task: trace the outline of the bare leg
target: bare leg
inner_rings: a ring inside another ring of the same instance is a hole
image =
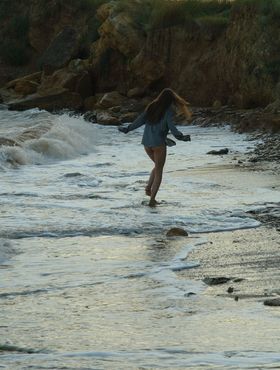
[[[145,189],[146,195],[151,196],[151,191],[152,185],[154,181],[155,172],[155,168],[151,171],[150,175],[149,180],[147,184]]]
[[[153,160],[155,164],[155,166],[151,174],[150,179],[152,181],[151,188],[151,192],[149,205],[153,207],[157,204],[157,203],[155,199],[160,186],[161,185],[163,170],[166,158],[166,146],[158,146],[160,147],[149,148],[153,153]],[[150,156],[148,152],[147,152],[149,156]]]
[[[149,180],[145,188],[145,191],[146,195],[151,196],[151,189],[154,179],[154,174],[155,170],[154,167],[150,174]],[[149,147],[145,147],[145,150],[150,159],[154,162],[154,154],[153,149]]]

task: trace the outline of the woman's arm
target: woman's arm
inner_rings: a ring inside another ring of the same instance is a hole
[[[174,123],[174,111],[171,109],[169,109],[166,114],[166,119],[168,127],[174,137],[179,140],[183,138],[183,133],[177,129]]]
[[[119,131],[120,131],[126,134],[127,133],[130,131],[134,130],[142,126],[145,122],[145,112],[144,112],[138,116],[131,124],[125,127],[126,126],[120,126],[118,127]]]
[[[167,113],[166,112],[167,118],[167,123],[168,127],[175,138],[179,140],[186,141],[191,141],[190,135],[185,135],[180,131],[177,129],[174,123],[174,111],[170,109],[169,109]]]

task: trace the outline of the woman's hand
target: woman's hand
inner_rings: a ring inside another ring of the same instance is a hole
[[[118,126],[118,130],[123,133],[127,134],[129,130],[127,126]]]
[[[179,140],[186,141],[191,141],[191,139],[190,135],[183,135],[183,137]]]

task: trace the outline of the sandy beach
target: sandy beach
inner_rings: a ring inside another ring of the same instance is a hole
[[[262,302],[270,298],[275,298],[280,296],[280,273],[279,269],[280,257],[280,243],[279,232],[272,228],[262,226],[256,229],[229,231],[231,232],[212,233],[208,234],[208,243],[193,251],[188,256],[188,261],[200,261],[200,266],[194,269],[187,270],[183,273],[186,278],[206,281],[205,286],[206,288],[203,294],[222,297],[236,300],[247,299]],[[217,284],[213,281],[208,281],[210,278],[229,278],[228,282]]]

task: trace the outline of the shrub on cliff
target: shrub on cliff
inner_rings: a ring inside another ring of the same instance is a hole
[[[149,25],[150,28],[161,28],[184,24],[191,20],[195,20],[198,18],[215,16],[216,23],[212,18],[212,23],[225,24],[225,19],[228,15],[232,4],[230,0],[211,0],[207,1],[187,0],[170,1],[168,0],[152,0],[152,10]],[[223,19],[221,23],[217,20],[220,15]]]

